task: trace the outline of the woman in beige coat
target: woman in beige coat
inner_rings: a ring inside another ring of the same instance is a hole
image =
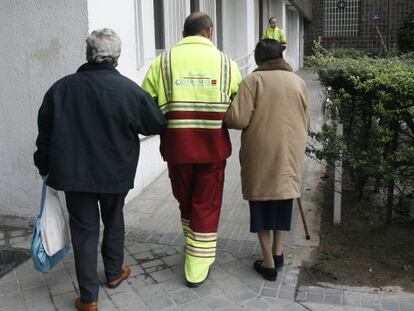
[[[258,68],[244,79],[235,98],[228,111],[225,122],[229,128],[243,130],[241,139],[240,158],[243,198],[249,201],[251,220],[251,232],[257,232],[263,253],[265,259],[255,261],[254,266],[255,270],[268,280],[275,281],[277,276],[277,268],[283,266],[283,232],[290,230],[293,199],[299,197],[301,192],[302,167],[304,158],[307,133],[309,122],[309,113],[306,84],[299,76],[292,72],[292,68],[283,60],[281,47],[278,41],[266,39],[259,41],[256,47],[255,58]],[[269,238],[273,230],[273,244]]]

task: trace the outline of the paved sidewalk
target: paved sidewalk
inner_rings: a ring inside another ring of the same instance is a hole
[[[167,173],[162,174],[159,178],[145,188],[139,196],[129,202],[125,208],[126,231],[125,263],[131,266],[132,276],[117,289],[109,289],[102,284],[99,301],[99,310],[259,310],[298,311],[306,310],[355,311],[383,310],[414,311],[414,295],[386,296],[373,293],[373,289],[331,288],[325,287],[296,287],[301,262],[310,256],[311,250],[319,244],[319,217],[316,202],[319,179],[323,169],[307,158],[305,165],[304,183],[302,199],[311,233],[311,241],[304,239],[303,229],[296,207],[294,211],[292,229],[286,239],[285,253],[287,264],[280,271],[276,282],[265,281],[252,269],[252,262],[260,256],[260,248],[255,235],[249,232],[249,211],[247,203],[241,198],[238,160],[239,132],[232,131],[232,136],[234,152],[227,165],[224,198],[219,234],[217,259],[206,282],[196,290],[184,286],[183,267],[183,241],[177,204],[172,196]],[[73,303],[78,294],[73,256],[71,252],[58,267],[46,275],[37,272],[29,260],[0,279],[0,311],[41,310],[74,310]],[[30,231],[7,228],[4,232],[0,229],[0,246],[27,249],[30,243]],[[320,122],[320,87],[314,76],[305,72],[300,72],[308,83],[312,104],[313,124],[317,127]],[[102,260],[99,256],[99,279],[104,283]]]

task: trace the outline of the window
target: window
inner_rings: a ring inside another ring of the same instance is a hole
[[[155,41],[156,55],[158,55],[164,51],[165,49],[165,42],[164,21],[164,1],[162,0],[155,0],[153,1],[154,9],[154,17],[155,37]]]
[[[324,0],[324,29],[323,27],[325,37],[353,37],[358,36],[359,20],[359,12],[360,0]]]
[[[190,8],[191,12],[196,12],[200,11],[200,5],[199,0],[191,0],[190,3]]]

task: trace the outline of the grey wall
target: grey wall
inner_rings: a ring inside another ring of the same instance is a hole
[[[35,149],[35,139],[37,135],[37,112],[39,108],[44,94],[54,81],[68,74],[73,73],[84,60],[85,50],[84,41],[88,33],[87,1],[81,0],[64,1],[60,0],[1,0],[0,9],[0,19],[1,23],[0,32],[0,133],[0,215],[34,216],[38,210],[41,183],[38,173],[33,164],[33,153]]]
[[[302,15],[309,21],[313,20],[312,19],[312,1],[310,0],[289,0],[291,4],[295,6]]]

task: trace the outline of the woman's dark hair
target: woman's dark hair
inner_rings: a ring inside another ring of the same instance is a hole
[[[258,42],[255,49],[255,60],[257,65],[259,65],[264,62],[268,60],[281,58],[282,56],[282,50],[281,45],[278,40],[268,39],[263,39]]]

